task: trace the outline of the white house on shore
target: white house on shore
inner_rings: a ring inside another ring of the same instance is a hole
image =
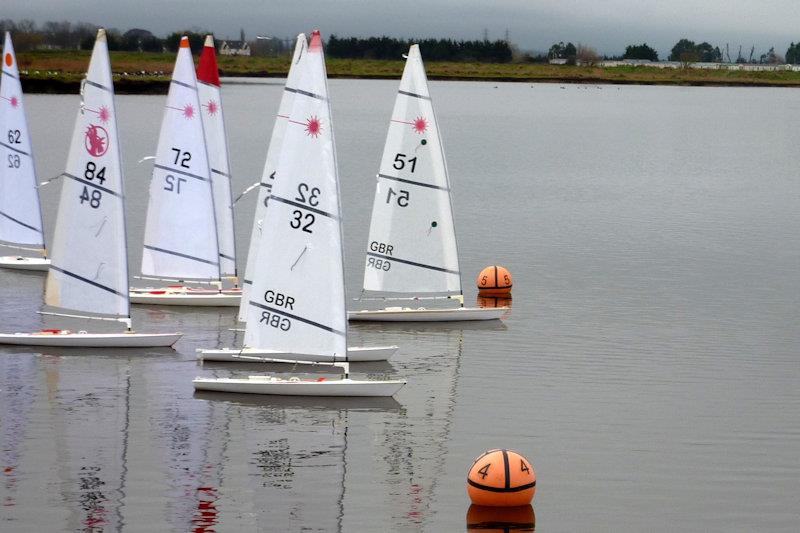
[[[237,56],[251,56],[251,50],[247,42],[243,40],[236,41],[232,40],[223,40],[219,50],[220,55]]]

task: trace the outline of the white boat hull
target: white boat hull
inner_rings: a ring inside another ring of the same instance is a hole
[[[0,334],[0,344],[13,345],[60,347],[98,348],[125,348],[170,347],[182,337],[181,333],[150,334],[146,333],[95,333],[62,332],[58,333],[26,333]]]
[[[172,291],[164,289],[133,289],[129,292],[131,304],[210,307],[238,307],[241,299],[241,291],[225,291],[221,292],[200,290],[182,291]]]
[[[48,271],[50,264],[50,259],[35,257],[11,256],[2,256],[0,259],[0,267],[20,270],[39,271]]]
[[[226,348],[222,349],[198,350],[200,360],[204,361],[225,362],[237,362],[252,363],[256,362],[275,363],[293,363],[297,361],[320,362],[334,362],[333,357],[327,356],[299,354],[273,350],[249,348],[239,349],[231,349]],[[347,354],[347,362],[364,362],[387,361],[397,350],[398,346],[379,346],[375,347],[348,347]],[[335,361],[344,361],[344,358],[340,358]]]
[[[282,379],[271,376],[250,376],[246,378],[194,378],[193,383],[195,390],[224,392],[248,394],[258,394],[288,396],[364,397],[385,397],[392,396],[406,384],[405,380],[373,380],[329,379],[321,378],[317,380]]]
[[[365,310],[348,312],[348,320],[353,321],[415,322],[439,322],[493,320],[499,320],[509,309],[508,307],[488,308],[470,308],[462,307],[453,309],[397,308],[377,310]]]

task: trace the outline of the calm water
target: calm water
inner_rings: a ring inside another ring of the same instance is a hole
[[[353,326],[352,344],[396,343],[402,347],[392,363],[365,366],[363,373],[405,376],[410,383],[392,400],[335,401],[194,395],[189,379],[196,375],[250,374],[261,369],[197,364],[195,348],[235,345],[235,310],[134,309],[138,329],[184,331],[175,351],[111,352],[0,350],[0,528],[4,531],[299,531],[464,531],[468,502],[463,484],[473,457],[498,445],[519,450],[534,463],[540,484],[534,504],[538,531],[797,531],[800,527],[800,185],[795,154],[800,141],[800,94],[796,90],[535,85],[432,82],[455,193],[456,221],[468,304],[476,300],[472,281],[482,267],[498,261],[515,275],[513,312],[503,326]],[[359,293],[373,186],[397,82],[333,80],[331,86],[343,195],[348,290],[354,297]],[[154,152],[164,97],[122,95],[117,102],[127,181],[131,272],[138,271],[150,166],[135,161]],[[226,85],[223,94],[237,194],[260,175],[281,85]],[[62,171],[78,96],[28,96],[27,106],[41,180]],[[2,271],[0,275],[0,326],[13,331],[59,324],[35,314],[42,304],[43,276]],[[255,196],[244,199],[237,209],[238,251],[245,254]],[[50,236],[59,184],[42,189]]]

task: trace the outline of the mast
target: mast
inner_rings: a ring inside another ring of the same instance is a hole
[[[75,311],[109,316],[113,318],[79,315],[64,315],[122,321],[130,328],[130,312],[123,180],[113,87],[105,30],[99,29],[87,74],[82,83],[80,109],[77,116],[62,186],[52,250],[51,263],[47,279],[45,300],[47,305]]]
[[[7,247],[39,252],[46,258],[47,254],[43,231],[43,221],[37,187],[35,165],[26,117],[17,61],[12,42],[10,32],[5,32],[5,39],[2,57],[2,75],[0,75],[0,123],[3,129],[0,139],[0,218],[0,244]]]

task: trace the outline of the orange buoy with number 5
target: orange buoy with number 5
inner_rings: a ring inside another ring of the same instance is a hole
[[[513,281],[509,271],[501,266],[495,265],[484,268],[479,274],[476,283],[480,296],[501,296],[510,295]]]
[[[473,504],[484,506],[507,507],[526,505],[532,502],[536,489],[536,476],[532,465],[528,460],[516,452],[504,449],[494,449],[486,452],[476,459],[468,473],[467,486],[468,494]]]

